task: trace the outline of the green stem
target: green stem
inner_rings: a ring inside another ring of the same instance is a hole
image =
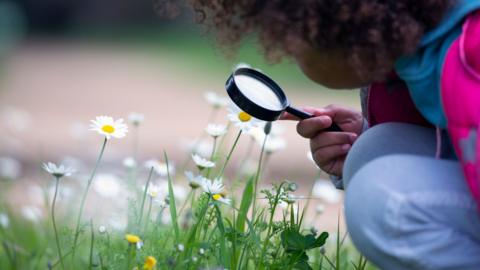
[[[91,232],[91,242],[90,246],[89,261],[89,270],[91,270],[93,267],[93,258],[94,240],[94,233],[93,222],[91,218],[90,222]]]
[[[270,235],[272,230],[273,223],[273,219],[275,212],[277,206],[280,199],[280,196],[282,188],[284,183],[282,183],[277,189],[275,199],[270,212],[269,224],[268,225],[267,234],[263,244],[263,246],[260,258],[260,264],[259,269],[263,269],[263,259],[266,252],[267,246],[270,239]]]
[[[142,198],[142,202],[140,207],[140,211],[138,223],[137,222],[138,230],[140,231],[144,208],[147,192],[152,176],[153,175],[154,167],[152,166],[150,170],[149,174],[144,190]]]
[[[139,144],[139,135],[138,126],[134,125],[134,129],[132,133],[133,133],[133,158],[138,162]]]
[[[131,244],[129,244],[127,252],[127,261],[126,268],[127,270],[131,270],[132,269],[131,265],[132,257],[134,257],[135,247],[135,245]]]
[[[253,222],[256,212],[256,203],[258,188],[258,182],[262,166],[263,154],[264,156],[266,142],[268,137],[268,135],[266,135],[262,144],[262,146],[259,160],[255,177],[254,186],[254,193],[252,209],[252,215],[251,219]]]
[[[238,169],[236,176],[234,179],[238,179],[244,168],[246,163],[248,160],[252,152],[253,148],[255,144],[255,140],[252,136],[251,139],[247,148],[247,150],[244,157],[239,166]]]
[[[54,230],[56,243],[60,262],[63,270],[65,267],[63,260],[63,256],[61,250],[58,233],[56,225],[55,216],[55,208],[56,200],[58,192],[58,187],[60,178],[59,177],[55,177],[56,179],[55,190],[52,205],[51,210],[52,222]]]
[[[146,235],[148,227],[150,219],[153,198],[150,198],[149,203],[147,214],[147,216],[145,224],[144,232]]]
[[[180,218],[186,206],[190,200],[191,197],[194,192],[194,189],[190,189],[190,190],[187,196],[178,213],[178,215]]]
[[[229,132],[232,124],[230,123],[232,122],[228,122],[227,127],[226,126],[227,133],[223,135],[220,141],[218,146],[218,150],[221,151],[223,147],[224,143],[225,142],[227,138],[230,133]]]
[[[80,225],[81,219],[83,212],[84,206],[88,192],[95,175],[98,168],[101,160],[103,156],[106,145],[108,140],[105,138],[99,155],[94,168],[87,182],[87,185],[82,197],[81,201],[80,208],[77,218],[75,231],[73,244],[72,247],[72,262],[74,262],[75,257],[75,253],[77,245],[76,246],[80,232]]]
[[[226,159],[218,176],[216,177],[218,178],[222,177],[225,169],[232,155],[235,148],[238,143],[240,137],[242,133],[242,130],[240,130],[230,151]]]
[[[218,138],[214,137],[214,141],[212,151],[210,158],[211,161],[215,160],[214,159],[216,148],[217,143],[217,139]],[[212,168],[208,168],[206,175],[206,178],[209,178],[211,171]]]

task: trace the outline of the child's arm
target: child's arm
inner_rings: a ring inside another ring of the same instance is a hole
[[[305,110],[317,116],[315,117],[300,121],[297,126],[297,131],[301,136],[310,140],[310,146],[313,157],[317,165],[323,170],[331,175],[342,176],[342,171],[345,158],[353,143],[363,130],[364,119],[361,113],[354,110],[332,105],[321,108],[302,108]],[[344,132],[324,132],[323,130],[331,125],[332,120],[341,127]],[[284,114],[281,119],[288,120],[298,120],[298,118],[288,114]]]

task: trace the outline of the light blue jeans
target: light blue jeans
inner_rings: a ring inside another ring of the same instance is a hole
[[[466,185],[458,160],[434,159],[436,146],[435,130],[407,124],[390,123],[376,126],[364,132],[350,150],[344,168],[343,176],[346,189],[345,210],[347,224],[353,243],[370,261],[382,269],[394,270],[399,269],[480,269],[480,215]]]

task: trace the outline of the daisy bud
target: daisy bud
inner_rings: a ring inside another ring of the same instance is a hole
[[[164,200],[165,204],[168,205],[170,204],[170,199],[168,195],[167,195]]]
[[[298,185],[296,183],[290,182],[289,184],[288,182],[287,189],[287,190],[293,192],[297,190],[298,189]]]
[[[272,127],[272,122],[267,122],[264,127],[264,133],[267,135],[269,135],[271,131]]]
[[[179,244],[177,245],[177,249],[179,252],[183,252],[184,250],[184,245],[183,244]]]

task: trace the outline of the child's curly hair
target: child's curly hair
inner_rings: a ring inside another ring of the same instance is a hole
[[[389,72],[393,62],[399,57],[414,52],[422,36],[427,31],[437,25],[455,0],[189,0],[199,21],[213,28],[221,44],[228,45],[235,47],[247,34],[256,33],[269,60],[277,60],[283,55],[291,56],[298,45],[305,44],[318,49],[328,51],[332,49],[343,53],[350,63],[361,75],[379,79]]]

